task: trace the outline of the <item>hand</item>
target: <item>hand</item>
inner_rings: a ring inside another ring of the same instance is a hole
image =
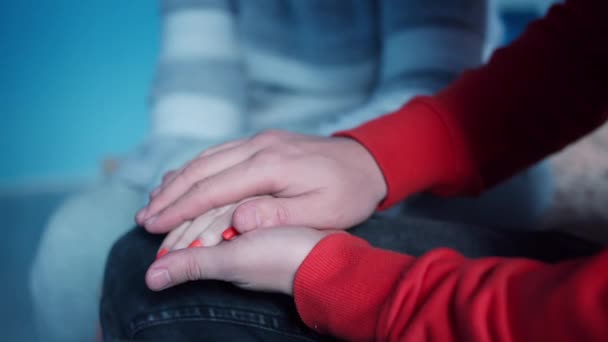
[[[170,231],[167,235],[159,248],[158,256],[162,256],[168,252],[189,247],[211,247],[220,243],[223,238],[223,234],[232,224],[232,216],[235,209],[241,204],[260,197],[253,197],[237,203],[231,204],[215,209],[208,211],[191,221],[185,221],[178,227]]]
[[[276,227],[278,228],[261,229],[241,235],[232,241],[224,242],[215,247],[191,248],[174,251],[156,260],[149,268],[146,275],[146,283],[151,290],[158,291],[189,281],[210,279],[227,281],[246,289],[277,292],[293,295],[293,283],[296,272],[306,257],[318,242],[328,235],[338,231],[326,230],[322,231],[310,228],[298,227]]]
[[[137,221],[153,233],[165,233],[185,221],[193,219],[208,211],[258,195],[269,195],[273,196],[249,201],[238,206],[233,213],[233,226],[241,233],[260,227],[307,225],[318,229],[344,229],[354,226],[369,217],[386,194],[387,190],[382,173],[369,152],[361,145],[352,139],[336,137],[321,137],[274,131],[270,131],[251,138],[230,142],[207,150],[176,172],[166,177],[161,187],[153,192],[150,203],[137,214]]]

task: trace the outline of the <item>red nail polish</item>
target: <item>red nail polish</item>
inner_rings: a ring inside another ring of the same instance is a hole
[[[188,248],[192,248],[201,247],[203,246],[202,241],[199,239],[197,239],[193,241],[192,242],[189,246],[188,244]]]
[[[164,248],[162,248],[158,253],[156,257],[156,259],[158,259],[162,257],[168,253],[169,252],[168,249]]]
[[[240,233],[233,227],[229,227],[222,233],[222,237],[226,240],[229,241],[233,239],[238,235],[240,235]]]

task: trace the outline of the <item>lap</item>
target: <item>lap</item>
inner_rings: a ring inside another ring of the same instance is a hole
[[[148,235],[142,228],[137,227],[119,240],[111,251],[106,268],[100,311],[104,336],[116,339],[143,339],[185,341],[201,339],[222,341],[241,340],[315,341],[323,338],[307,328],[298,317],[292,298],[286,295],[247,291],[227,283],[216,281],[201,281],[188,283],[156,293],[148,290],[144,282],[145,272],[154,259],[163,236]]]
[[[213,281],[193,282],[157,293],[147,289],[144,280],[145,272],[154,259],[162,237],[150,235],[140,228],[136,228],[115,243],[107,262],[101,306],[101,319],[106,338],[172,340],[278,340],[282,341],[331,340],[331,338],[318,335],[306,327],[299,318],[292,298],[284,295],[247,291],[223,282]],[[413,218],[391,218],[375,217],[350,231],[376,246],[414,255],[419,255],[439,246],[453,248],[470,257],[493,256],[521,256],[552,262],[567,258],[593,254],[599,246],[556,233],[538,232],[507,232],[459,224],[452,224]]]

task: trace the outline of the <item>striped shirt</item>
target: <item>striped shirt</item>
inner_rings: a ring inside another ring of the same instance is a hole
[[[156,174],[185,162],[194,153],[210,144],[245,135],[267,128],[278,128],[314,134],[324,134],[351,127],[396,109],[415,95],[431,94],[444,87],[464,70],[481,64],[484,55],[492,49],[499,31],[493,3],[485,0],[243,0],[162,0],[162,40],[155,80],[152,87],[150,99],[152,146],[148,145],[143,158],[140,153],[136,172],[130,172],[133,180],[146,182],[145,169]]]

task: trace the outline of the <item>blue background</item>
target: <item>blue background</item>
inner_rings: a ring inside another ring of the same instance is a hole
[[[87,182],[99,174],[103,159],[119,156],[129,151],[142,140],[147,129],[146,99],[150,83],[153,77],[159,38],[158,2],[151,0],[111,0],[97,1],[55,0],[51,1],[33,0],[0,1],[0,152],[0,187],[28,184],[78,184]],[[535,13],[528,11],[513,11],[502,16],[508,21],[507,40],[511,39]]]
[[[159,20],[157,2],[149,0],[111,0],[97,1],[55,0],[51,1],[29,0],[2,1],[0,17],[0,166],[0,186],[29,182],[70,181],[90,179],[99,173],[101,161],[107,157],[125,153],[142,140],[147,129],[146,100],[157,54]]]

